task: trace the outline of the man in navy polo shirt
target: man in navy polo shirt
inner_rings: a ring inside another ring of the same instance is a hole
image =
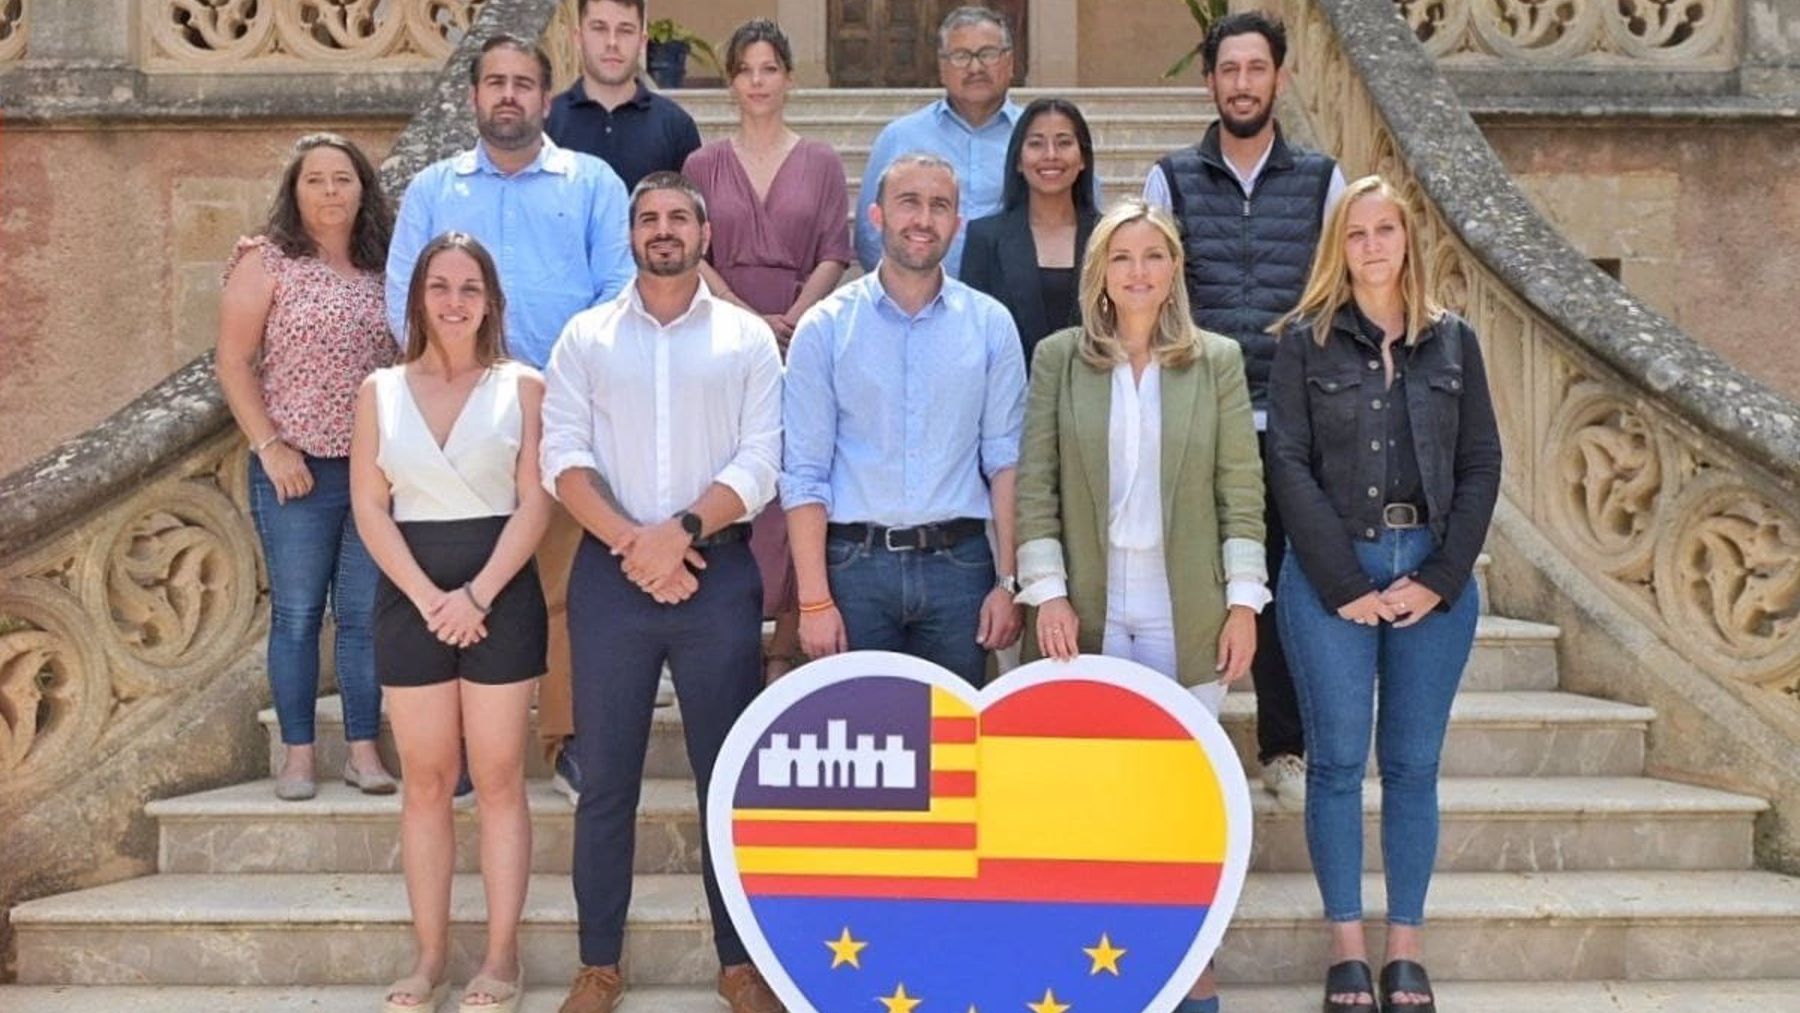
[[[551,107],[546,130],[555,144],[601,158],[613,168],[629,193],[643,177],[658,171],[680,172],[688,155],[702,145],[694,119],[675,102],[648,89],[640,78],[640,57],[645,44],[646,0],[578,0],[580,11],[573,38],[582,58],[582,75],[569,90],[556,97]]]

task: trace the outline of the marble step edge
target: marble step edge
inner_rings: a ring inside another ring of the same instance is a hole
[[[1800,878],[1759,870],[1740,871],[1523,873],[1447,872],[1434,875],[1428,912],[1433,925],[1619,925],[1765,925],[1800,933]],[[256,927],[311,928],[350,925],[406,925],[410,920],[402,877],[391,874],[290,873],[286,874],[158,874],[30,901],[14,907],[10,918],[23,946],[34,933],[119,928],[178,927],[189,931],[208,926],[235,931]],[[1234,931],[1318,926],[1320,900],[1311,873],[1252,873],[1233,922]],[[705,925],[708,915],[698,874],[637,875],[628,922],[648,930]],[[532,874],[523,919],[526,925],[573,927],[576,917],[571,881],[565,874]],[[453,882],[451,922],[481,925],[484,910],[479,874],[457,873]],[[1364,875],[1365,916],[1378,922],[1385,910],[1381,874]]]
[[[1644,777],[1453,777],[1440,781],[1440,811],[1449,818],[1525,819],[1540,818],[1682,818],[1753,817],[1771,808],[1763,798]],[[249,820],[311,823],[324,820],[398,819],[399,796],[369,796],[338,783],[322,783],[319,797],[297,803],[274,798],[271,779],[263,779],[148,803],[145,813],[161,822]],[[691,779],[645,779],[638,812],[639,820],[696,819],[698,808]],[[540,818],[573,818],[573,807],[543,779],[528,780],[528,800],[533,813]],[[1252,803],[1258,819],[1301,818],[1300,811],[1288,808],[1264,791],[1252,790]],[[1380,782],[1371,782],[1365,790],[1364,810],[1367,815],[1380,812]],[[473,811],[458,813],[458,819],[473,821]]]
[[[1442,1007],[1465,1013],[1513,1013],[1553,1009],[1587,1013],[1800,1013],[1800,979],[1788,980],[1508,982],[1445,981],[1438,989]],[[0,986],[0,1008],[12,1013],[235,1013],[253,1009],[266,1013],[311,1013],[372,1008],[375,986],[57,986]],[[1227,985],[1224,995],[1232,1013],[1290,1013],[1316,1005],[1319,993],[1316,985]],[[657,1013],[716,1013],[721,1007],[710,987],[631,987],[627,1009]],[[520,1013],[554,1013],[566,993],[559,983],[528,984]]]

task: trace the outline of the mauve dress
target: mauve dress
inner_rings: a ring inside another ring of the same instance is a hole
[[[682,173],[704,193],[713,234],[709,260],[736,295],[761,314],[786,313],[817,266],[829,260],[849,264],[855,260],[848,227],[849,202],[844,166],[832,146],[808,139],[799,140],[776,172],[765,200],[760,201],[729,139],[708,142],[687,158]],[[776,501],[756,518],[750,543],[764,581],[764,615],[771,616],[795,608],[796,591],[783,512]]]

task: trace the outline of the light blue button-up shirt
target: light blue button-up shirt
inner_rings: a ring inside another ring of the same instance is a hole
[[[947,99],[941,98],[888,124],[878,135],[872,147],[858,195],[855,240],[857,255],[865,271],[873,271],[882,255],[881,235],[869,220],[868,208],[875,203],[879,177],[888,164],[904,153],[927,152],[943,158],[955,168],[959,190],[961,223],[943,267],[953,278],[959,274],[967,222],[999,211],[1007,173],[1006,156],[1013,127],[1023,109],[1009,100],[981,127],[973,127],[951,108]]]
[[[784,509],[822,503],[831,522],[901,526],[992,516],[987,480],[1017,465],[1026,394],[1022,348],[1011,315],[999,302],[947,276],[936,299],[911,317],[888,296],[874,271],[838,289],[802,315],[791,343],[783,399],[784,445],[781,496]]]
[[[627,195],[617,174],[600,159],[556,146],[546,136],[538,156],[523,170],[506,176],[491,162],[483,144],[423,169],[407,187],[395,227],[386,269],[387,312],[394,335],[404,348],[407,290],[418,254],[432,238],[452,229],[471,233],[495,258],[506,300],[505,333],[510,355],[541,370],[566,322],[576,313],[617,296],[636,275],[629,243]]]

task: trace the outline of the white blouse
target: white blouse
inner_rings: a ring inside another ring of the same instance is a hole
[[[440,521],[509,515],[517,509],[516,467],[523,432],[519,380],[530,368],[505,360],[489,369],[476,383],[441,448],[437,443],[407,383],[404,364],[375,372],[380,443],[377,461],[390,482],[393,517],[398,521]]]
[[[1132,367],[1126,362],[1115,366],[1112,375],[1112,394],[1109,419],[1109,544],[1122,549],[1143,550],[1161,548],[1163,536],[1160,472],[1161,462],[1161,425],[1160,366],[1153,361],[1146,367],[1140,379],[1134,382]]]

